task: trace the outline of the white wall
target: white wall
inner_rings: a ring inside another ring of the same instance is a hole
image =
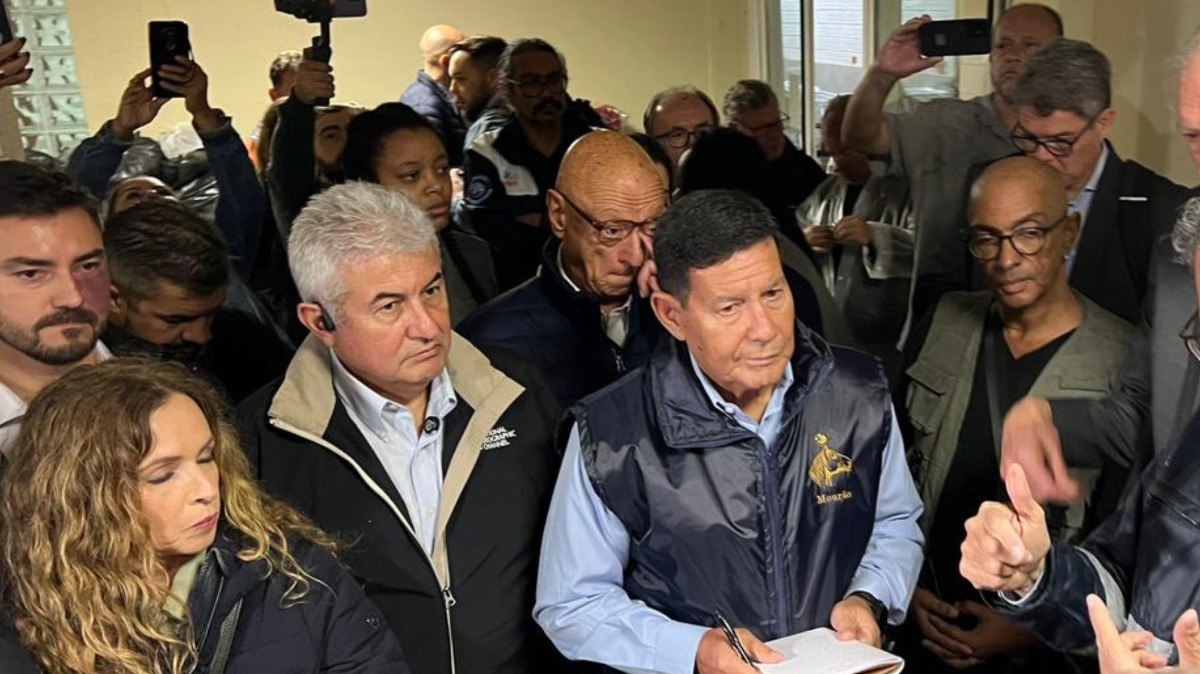
[[[739,0],[370,0],[368,18],[337,21],[333,31],[334,62],[339,99],[371,106],[398,98],[420,67],[416,44],[423,29],[435,23],[452,23],[470,34],[494,34],[509,38],[536,36],[549,40],[567,55],[573,95],[617,105],[639,126],[644,106],[654,92],[674,84],[691,83],[718,97],[735,80],[748,74],[750,59],[748,2]],[[146,21],[174,18],[188,22],[197,59],[210,75],[210,101],[234,117],[239,130],[248,134],[267,105],[268,64],[280,50],[304,48],[315,33],[314,27],[274,11],[272,0],[67,0],[88,121],[94,129],[114,114],[119,96],[130,76],[147,66]],[[147,131],[153,134],[188,118],[180,103],[173,101]]]

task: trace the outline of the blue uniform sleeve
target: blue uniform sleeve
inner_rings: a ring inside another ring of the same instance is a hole
[[[266,197],[246,148],[228,118],[221,127],[209,134],[200,134],[218,190],[215,223],[227,240],[234,267],[244,280],[249,278],[259,241],[266,210]]]
[[[581,454],[578,427],[572,428],[553,496],[543,539],[534,617],[558,649],[569,659],[599,662],[631,674],[692,674],[698,645],[707,628],[673,621],[643,603],[630,598],[623,588],[623,573],[628,560],[630,537],[619,519],[603,505],[589,481]]]
[[[888,609],[888,622],[895,626],[903,622],[917,582],[923,558],[923,536],[917,522],[924,508],[906,463],[903,443],[893,408],[888,442],[885,448],[876,506],[876,516],[873,534],[847,593],[866,592],[880,600]]]
[[[106,197],[109,181],[118,169],[125,151],[131,147],[133,143],[116,139],[111,133],[109,126],[112,122],[106,122],[96,134],[86,139],[71,153],[65,171],[77,182],[86,188],[98,199],[102,200]]]

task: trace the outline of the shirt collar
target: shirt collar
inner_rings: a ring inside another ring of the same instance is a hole
[[[689,347],[688,354],[693,370],[698,378],[704,391],[713,407],[740,422],[747,421],[756,425],[758,423],[748,417],[736,404],[726,401],[717,390],[707,375],[703,372]],[[788,390],[794,381],[792,364],[788,361],[782,378],[776,385],[773,392],[773,397]]]
[[[1099,181],[1105,168],[1107,160],[1110,154],[1107,142],[1103,143],[1102,152],[1086,185],[1083,191],[1091,192],[1095,192]]]
[[[0,427],[5,426],[22,418],[27,410],[27,404],[14,392],[4,384],[0,382]],[[97,362],[101,362],[111,359],[112,355],[108,348],[101,341],[97,340],[94,350]]]
[[[369,387],[343,365],[334,353],[330,351],[335,390],[342,401],[356,417],[374,433],[380,436],[390,435],[393,430],[386,419],[395,418],[411,420],[412,416],[407,407],[384,397]],[[455,408],[457,400],[448,371],[444,368],[431,383],[426,418],[435,417],[441,420]]]

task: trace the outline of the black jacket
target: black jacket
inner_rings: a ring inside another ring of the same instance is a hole
[[[1042,579],[1026,605],[1016,608],[994,595],[988,595],[989,603],[1060,650],[1085,650],[1096,643],[1085,600],[1087,594],[1094,593],[1105,599],[1111,609],[1118,606],[1139,628],[1150,631],[1161,641],[1172,642],[1173,625],[1187,608],[1200,608],[1200,576],[1196,569],[1196,553],[1200,548],[1200,435],[1200,417],[1195,417],[1182,435],[1175,451],[1158,457],[1143,473],[1116,511],[1079,548],[1057,543],[1050,552]]]
[[[454,335],[447,367],[459,402],[442,424],[444,478],[434,553],[428,556],[413,534],[403,500],[383,466],[334,392],[329,350],[313,337],[300,348],[283,380],[250,397],[238,410],[243,443],[265,489],[301,509],[325,530],[351,543],[341,556],[398,635],[413,672],[470,674],[557,671],[553,649],[532,619],[539,544],[549,499],[560,459],[552,442],[559,408],[544,389],[517,384],[463,338]],[[517,364],[505,363],[507,371],[519,371]]]
[[[545,155],[531,146],[519,119],[514,116],[502,125],[477,136],[465,152],[463,169],[464,193],[458,213],[462,223],[482,236],[492,246],[500,291],[507,291],[535,276],[544,246],[551,235],[545,223],[546,193],[554,184],[565,153],[572,143],[592,129],[571,106],[563,117],[560,143],[551,155]],[[520,220],[523,216],[540,216],[543,225],[533,226]]]
[[[399,101],[409,106],[433,125],[445,148],[451,166],[462,166],[463,150],[467,127],[450,93],[428,75],[422,71],[403,93]]]
[[[481,307],[459,325],[458,330],[471,342],[482,347],[508,349],[528,363],[537,364],[561,405],[565,408],[648,361],[655,344],[663,330],[646,301],[635,296],[631,301],[628,337],[624,347],[619,347],[608,338],[603,327],[600,306],[591,296],[571,288],[563,277],[557,259],[560,246],[556,238],[546,245],[538,275]]]
[[[1156,241],[1152,255],[1142,335],[1133,344],[1122,373],[1109,396],[1098,400],[1051,400],[1054,421],[1062,438],[1064,456],[1071,467],[1095,467],[1106,461],[1137,471],[1144,467],[1150,458],[1170,451],[1196,409],[1200,390],[1200,364],[1187,351],[1178,336],[1197,307],[1195,280],[1190,269],[1176,262],[1170,240],[1164,236]]]
[[[290,539],[292,555],[317,582],[311,582],[307,595],[297,603],[285,603],[284,596],[292,581],[278,572],[268,576],[265,562],[245,562],[236,555],[245,546],[239,545],[237,533],[226,529],[216,539],[198,573],[188,600],[199,658],[195,674],[209,673],[217,652],[222,626],[240,601],[233,639],[224,674],[259,674],[263,672],[344,672],[388,674],[406,674],[410,671],[394,634],[387,628],[378,609],[364,596],[361,588],[328,552],[304,540]],[[39,670],[24,655],[14,634],[0,633],[0,669],[7,674],[35,673]]]
[[[499,294],[491,248],[485,240],[463,229],[456,222],[452,222],[438,233],[443,271],[453,324],[457,325],[477,307]]]

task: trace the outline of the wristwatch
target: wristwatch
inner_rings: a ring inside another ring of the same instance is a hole
[[[857,591],[849,594],[846,598],[853,597],[858,597],[864,600],[867,604],[877,625],[881,628],[885,627],[888,613],[887,607],[878,599],[869,593],[864,591]]]

